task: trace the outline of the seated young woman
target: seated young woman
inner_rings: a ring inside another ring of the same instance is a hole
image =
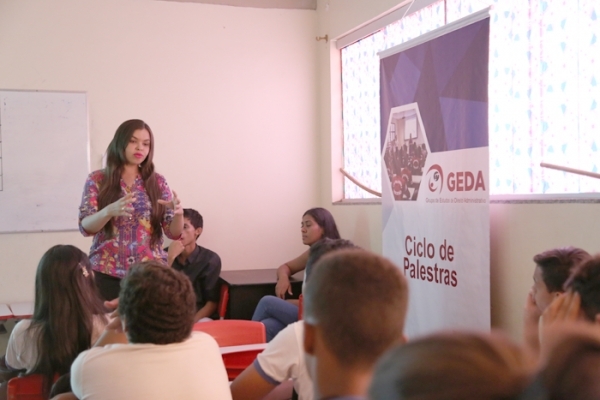
[[[69,245],[56,245],[49,249],[42,257],[38,265],[35,281],[35,298],[33,319],[22,320],[15,325],[8,342],[5,358],[5,366],[10,370],[42,374],[45,378],[45,390],[48,394],[54,377],[69,372],[72,363],[80,352],[90,348],[102,332],[107,323],[106,312],[96,288],[92,269],[87,255],[76,247]]]
[[[265,296],[259,302],[251,320],[263,322],[266,329],[267,341],[273,339],[277,333],[290,324],[298,320],[298,306],[297,301],[285,300],[286,294],[292,295],[292,290],[290,282],[290,276],[305,269],[309,253],[308,249],[302,254],[278,267],[277,272],[276,296]],[[340,239],[335,220],[329,211],[323,208],[313,208],[306,211],[303,215],[301,225],[302,240],[304,245],[311,246],[323,238]]]

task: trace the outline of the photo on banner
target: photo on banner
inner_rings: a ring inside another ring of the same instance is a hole
[[[490,330],[490,254],[489,197],[488,105],[489,13],[485,10],[384,52],[380,55],[381,85],[381,125],[382,165],[383,253],[397,264],[407,277],[410,285],[410,299],[405,333],[411,338],[443,329],[465,329]]]

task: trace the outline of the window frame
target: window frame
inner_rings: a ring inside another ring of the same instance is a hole
[[[345,197],[345,178],[339,169],[344,167],[344,132],[342,78],[342,49],[383,29],[390,24],[399,20],[406,15],[410,15],[441,0],[408,0],[403,2],[383,15],[362,25],[332,41],[331,54],[332,110],[331,114],[332,174],[332,203],[337,204],[376,204],[381,203],[381,198],[366,198],[358,199]],[[490,194],[491,203],[533,203],[548,202],[555,203],[574,202],[591,203],[600,202],[600,192],[593,193],[555,193],[543,194],[539,193],[517,194]],[[447,25],[448,12],[447,5],[447,0],[442,0],[444,4],[444,21]]]

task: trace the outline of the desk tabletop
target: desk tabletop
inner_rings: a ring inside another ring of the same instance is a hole
[[[4,320],[13,318],[13,314],[8,305],[4,304],[0,304],[0,320]]]
[[[232,346],[219,347],[221,355],[226,354],[243,352],[252,351],[263,351],[266,347],[268,343],[259,343],[255,344],[252,344]]]
[[[17,318],[29,318],[33,315],[34,307],[34,302],[18,302],[16,303],[10,303],[9,306],[13,314]]]
[[[249,270],[239,270],[221,271],[220,278],[228,284],[232,286],[241,285],[251,285],[274,284],[277,282],[277,269],[251,269]],[[290,277],[290,282],[301,282],[304,277],[304,271],[300,271]]]

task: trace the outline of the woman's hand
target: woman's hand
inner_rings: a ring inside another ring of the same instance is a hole
[[[107,325],[105,329],[118,331],[122,333],[122,325],[120,317],[118,310],[119,298],[112,299],[114,300],[104,302],[104,306],[109,310],[113,312],[109,315],[110,321]]]
[[[119,299],[117,298],[110,301],[105,301],[104,304],[106,308],[114,311],[109,315],[110,320],[100,337],[96,342],[93,347],[101,347],[109,344],[122,343],[128,343],[127,337],[123,330],[122,323],[118,310]]]
[[[289,295],[292,295],[292,290],[290,282],[288,277],[286,276],[280,276],[278,279],[275,290],[276,296],[282,299],[285,299],[286,293],[289,293]]]
[[[179,199],[175,191],[173,191],[173,195],[172,200],[168,201],[159,199],[158,202],[159,204],[163,205],[168,208],[174,210],[174,215],[183,215],[183,208]]]
[[[173,191],[173,195],[171,201],[162,200],[158,200],[158,204],[164,205],[165,207],[174,211],[174,215],[172,220],[169,225],[167,237],[175,240],[179,239],[181,234],[183,230],[184,222],[183,212],[183,208],[179,199],[175,191]]]
[[[109,217],[131,217],[134,210],[132,205],[136,200],[133,193],[128,193],[128,194],[107,206],[106,208],[106,212]]]

